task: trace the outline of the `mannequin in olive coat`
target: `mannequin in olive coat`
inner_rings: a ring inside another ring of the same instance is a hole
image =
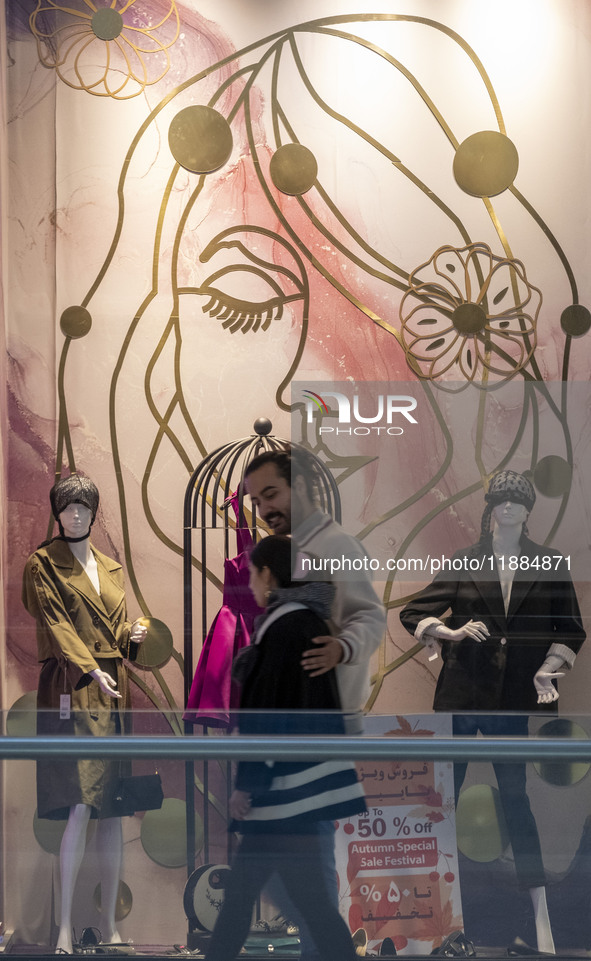
[[[98,505],[98,490],[89,478],[73,475],[58,481],[49,495],[61,536],[37,549],[27,561],[23,581],[23,602],[37,622],[38,658],[42,665],[38,689],[38,733],[102,735],[125,731],[125,708],[129,706],[129,694],[123,657],[134,656],[147,631],[143,625],[127,621],[122,566],[93,548],[88,538]],[[72,953],[72,906],[75,884],[85,851],[87,825],[91,816],[98,818],[97,845],[101,874],[101,909],[105,924],[104,939],[114,944],[121,940],[114,921],[122,858],[121,820],[111,809],[114,783],[119,773],[117,764],[98,760],[48,761],[41,759],[37,764],[38,816],[68,819],[60,850],[61,886],[61,912],[57,952]]]

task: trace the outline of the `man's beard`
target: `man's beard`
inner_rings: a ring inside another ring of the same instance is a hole
[[[270,529],[275,533],[287,534],[291,532],[291,527],[290,518],[279,512],[272,512],[265,517],[265,522]]]

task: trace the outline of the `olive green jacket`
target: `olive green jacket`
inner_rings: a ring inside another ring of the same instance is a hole
[[[74,689],[90,682],[89,673],[98,668],[97,658],[119,658],[130,655],[129,646],[130,624],[127,618],[122,567],[90,545],[97,561],[101,593],[97,593],[90,580],[64,540],[57,539],[33,552],[26,563],[23,579],[23,604],[36,621],[37,632],[38,660],[42,662],[52,658],[57,659],[66,673],[69,686]]]

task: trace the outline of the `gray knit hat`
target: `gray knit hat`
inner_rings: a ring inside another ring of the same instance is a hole
[[[484,500],[493,507],[508,500],[524,505],[530,512],[534,505],[536,500],[535,488],[527,477],[512,470],[503,470],[494,475],[491,480]]]
[[[509,500],[522,505],[530,512],[536,502],[536,494],[532,483],[525,475],[509,469],[500,471],[492,476],[485,498],[487,505],[482,516],[481,532],[482,536],[490,531],[490,520],[494,507]]]
[[[99,503],[99,493],[95,484],[86,476],[75,473],[57,481],[50,491],[50,500],[52,511],[57,521],[65,508],[72,503],[80,503],[87,507],[92,513],[92,523],[95,519]]]

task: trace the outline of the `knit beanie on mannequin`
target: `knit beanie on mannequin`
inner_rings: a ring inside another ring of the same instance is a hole
[[[50,492],[50,501],[53,514],[58,523],[61,537],[69,541],[80,541],[88,537],[98,509],[99,501],[99,491],[91,479],[83,475],[71,474],[70,476],[62,478],[55,483]],[[80,538],[66,538],[58,516],[72,503],[80,503],[91,511],[91,520],[88,532]]]
[[[490,520],[494,507],[507,501],[524,505],[529,513],[536,502],[536,495],[534,487],[528,478],[512,470],[504,470],[495,474],[491,479],[488,490],[485,496],[486,506],[482,516],[481,531],[481,538],[490,532]],[[528,532],[524,523],[524,533]]]

